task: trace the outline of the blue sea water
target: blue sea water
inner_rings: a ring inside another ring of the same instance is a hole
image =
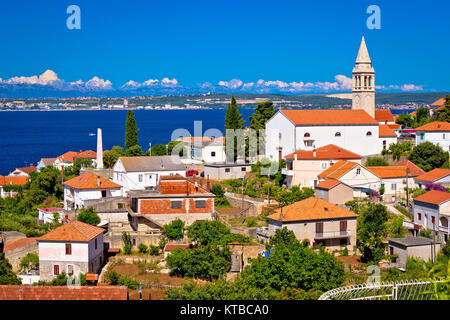
[[[41,158],[56,157],[68,151],[91,150],[96,151],[97,134],[97,128],[102,128],[103,144],[103,149],[107,150],[116,145],[124,145],[126,110],[95,110],[93,111],[30,111],[0,112],[0,174],[6,175],[17,167],[27,166],[32,162],[35,166]],[[139,143],[145,152],[149,147],[149,142],[153,145],[163,143],[165,144],[171,140],[172,133],[175,129],[184,128],[194,135],[194,121],[202,121],[202,132],[214,128],[223,131],[226,109],[205,109],[203,110],[135,110],[135,118],[139,131]],[[247,122],[253,110],[247,109],[241,109],[240,111]]]

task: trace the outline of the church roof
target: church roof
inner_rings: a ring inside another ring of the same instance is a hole
[[[296,125],[372,125],[379,123],[364,110],[280,110],[281,113],[287,117],[290,121]]]
[[[371,63],[371,60],[368,51],[365,41],[364,37],[363,35],[360,47],[356,61],[356,63]]]

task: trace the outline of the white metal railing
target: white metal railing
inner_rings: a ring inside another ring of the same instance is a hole
[[[339,238],[343,238],[350,237],[350,231],[348,230],[344,231],[326,232],[320,233],[316,233],[315,235],[315,239],[326,239]]]
[[[445,226],[439,226],[439,231],[447,233],[449,233],[449,228]]]
[[[292,176],[293,174],[293,170],[288,169],[284,168],[282,168],[282,173],[283,175]]]
[[[336,288],[326,292],[319,297],[319,300],[430,300],[432,297],[433,285],[432,281],[410,280],[402,281],[384,283],[365,283],[352,286]],[[443,280],[436,280],[435,283],[441,283]]]

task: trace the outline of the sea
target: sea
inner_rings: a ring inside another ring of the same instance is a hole
[[[124,146],[126,110],[85,110],[81,111],[0,111],[0,175],[7,175],[17,167],[24,167],[32,164],[36,165],[41,158],[51,158],[56,157],[68,151],[92,150],[96,151],[97,139],[97,128],[102,128],[103,150],[107,150],[116,145]],[[172,134],[180,133],[184,136],[201,134],[218,137],[223,134],[226,109],[202,109],[200,110],[134,110],[135,118],[138,129],[139,143],[144,151],[148,150],[151,145],[160,144],[166,144],[173,139]],[[247,126],[249,125],[248,117],[253,113],[252,109],[240,109]],[[391,110],[397,114],[408,110]]]

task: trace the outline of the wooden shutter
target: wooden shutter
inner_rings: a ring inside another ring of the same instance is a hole
[[[316,233],[323,233],[323,223],[316,223]]]
[[[347,221],[341,221],[340,224],[340,231],[342,232],[347,230]]]
[[[66,249],[66,255],[70,255],[72,254],[72,250],[71,250],[72,248],[70,243],[68,243],[65,245]]]
[[[54,275],[59,275],[59,265],[54,265]]]

